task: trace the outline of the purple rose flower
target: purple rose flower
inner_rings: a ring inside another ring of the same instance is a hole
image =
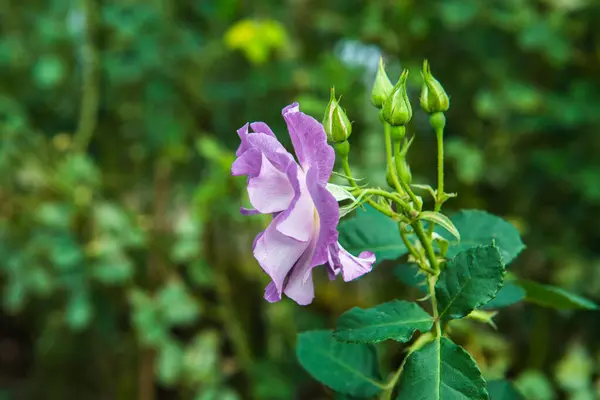
[[[268,126],[262,122],[247,124],[238,130],[241,143],[236,153],[237,158],[232,166],[232,176],[248,175],[247,189],[250,201],[255,209],[240,209],[243,214],[273,214],[273,219],[269,226],[254,239],[253,254],[263,269],[273,281],[265,288],[265,299],[271,302],[280,301],[283,293],[301,305],[310,304],[315,296],[312,278],[312,268],[326,263],[330,279],[341,273],[345,281],[350,281],[370,271],[375,260],[374,253],[364,251],[356,258],[341,247],[338,241],[339,206],[332,194],[325,188],[332,172],[335,157],[333,148],[327,144],[326,135],[322,125],[313,118],[299,111],[299,104],[295,103],[283,109],[282,113],[287,126],[298,161],[285,149]],[[253,132],[249,132],[249,125]]]

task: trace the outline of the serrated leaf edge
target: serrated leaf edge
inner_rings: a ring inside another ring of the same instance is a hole
[[[491,301],[497,294],[504,285],[504,277],[506,274],[506,269],[504,263],[502,259],[502,255],[495,245],[487,246],[480,245],[468,249],[463,251],[464,252],[470,251],[474,249],[490,247],[495,248],[498,252],[500,259],[500,263],[502,267],[503,275],[502,273],[503,278],[499,285],[498,284],[495,291],[487,299],[482,301],[467,312],[466,314],[459,317],[451,315],[446,317],[452,319],[459,319],[463,318],[467,315],[474,310],[483,306]],[[447,311],[454,302],[458,296],[455,296],[452,300],[443,311],[438,310],[439,318],[442,319]],[[461,286],[460,292],[461,294],[466,284]],[[463,252],[459,252],[453,259],[459,256]]]

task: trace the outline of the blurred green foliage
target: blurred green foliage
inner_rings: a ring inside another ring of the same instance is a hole
[[[247,121],[264,120],[286,141],[280,109],[297,99],[304,111],[320,119],[334,85],[354,125],[352,160],[356,173],[376,185],[385,186],[385,160],[377,114],[368,102],[379,54],[386,58],[393,80],[404,66],[417,70],[425,57],[449,94],[447,190],[460,194],[447,205],[453,208],[481,208],[510,219],[520,228],[528,247],[512,268],[522,276],[567,288],[599,301],[600,288],[599,214],[600,208],[600,118],[600,4],[592,0],[328,1],[252,1],[33,0],[25,2],[0,1],[0,298],[0,398],[223,399],[320,399],[330,395],[301,371],[292,351],[298,330],[331,327],[331,320],[350,307],[375,304],[393,297],[393,269],[381,264],[373,273],[356,283],[319,282],[316,303],[301,310],[287,301],[270,305],[261,299],[265,278],[250,253],[252,237],[267,221],[239,216],[238,205],[245,200],[243,182],[228,175],[238,138],[234,131]],[[597,318],[571,311],[555,314],[538,307],[521,305],[497,318],[498,332],[468,321],[457,321],[454,332],[490,378],[511,377],[527,399],[592,399],[600,396],[600,325]],[[423,114],[417,112],[409,133],[417,136],[409,157],[415,183],[430,183],[435,175],[434,137]],[[409,96],[416,102],[419,89],[418,73],[409,77]]]

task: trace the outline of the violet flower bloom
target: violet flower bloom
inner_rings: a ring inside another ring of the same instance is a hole
[[[250,201],[256,209],[241,209],[242,214],[273,214],[273,219],[269,226],[254,239],[253,253],[262,268],[273,280],[265,289],[265,299],[271,302],[280,301],[283,293],[302,306],[310,304],[315,296],[312,278],[312,268],[326,263],[330,279],[341,273],[345,281],[350,281],[370,271],[376,258],[372,252],[363,252],[356,258],[341,247],[338,241],[339,206],[332,194],[325,188],[332,172],[335,157],[333,148],[327,144],[326,135],[322,125],[313,118],[299,111],[299,104],[295,103],[283,109],[282,113],[287,126],[298,161],[285,149],[268,126],[262,122],[251,123],[250,127],[255,132],[250,133],[247,124],[238,130],[241,143],[236,153],[237,158],[232,166],[232,176],[248,175],[247,189]]]

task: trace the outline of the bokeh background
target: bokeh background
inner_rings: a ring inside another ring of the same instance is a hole
[[[353,123],[351,163],[357,175],[374,185],[385,186],[383,141],[376,110],[369,104],[370,88],[379,56],[386,60],[390,77],[397,80],[401,68],[410,68],[410,95],[416,110],[420,82],[419,67],[425,57],[451,97],[451,108],[447,115],[447,190],[460,193],[446,209],[481,208],[510,220],[519,228],[528,247],[511,268],[520,276],[554,284],[600,302],[600,4],[594,0],[390,0],[370,1],[348,0],[51,0],[3,1],[0,9],[0,399],[190,399],[201,400],[268,399],[326,399],[334,396],[304,373],[295,359],[294,346],[297,331],[332,326],[338,314],[353,306],[368,306],[397,297],[416,298],[414,291],[398,281],[384,264],[356,283],[329,282],[319,275],[316,301],[304,309],[287,300],[271,305],[261,298],[266,279],[251,254],[252,239],[268,220],[239,216],[239,205],[247,203],[243,179],[230,178],[229,169],[238,140],[235,130],[248,121],[266,120],[285,142],[281,108],[298,100],[303,110],[320,120],[333,85]],[[486,376],[512,378],[528,399],[600,399],[600,321],[596,313],[554,311],[522,303],[504,310],[496,319],[498,329],[467,322],[455,326],[453,336],[475,356]],[[435,173],[435,140],[424,113],[418,111],[408,132],[417,136],[409,156],[415,182],[432,184]],[[391,347],[388,354],[400,354],[382,362],[393,366],[403,349]]]

